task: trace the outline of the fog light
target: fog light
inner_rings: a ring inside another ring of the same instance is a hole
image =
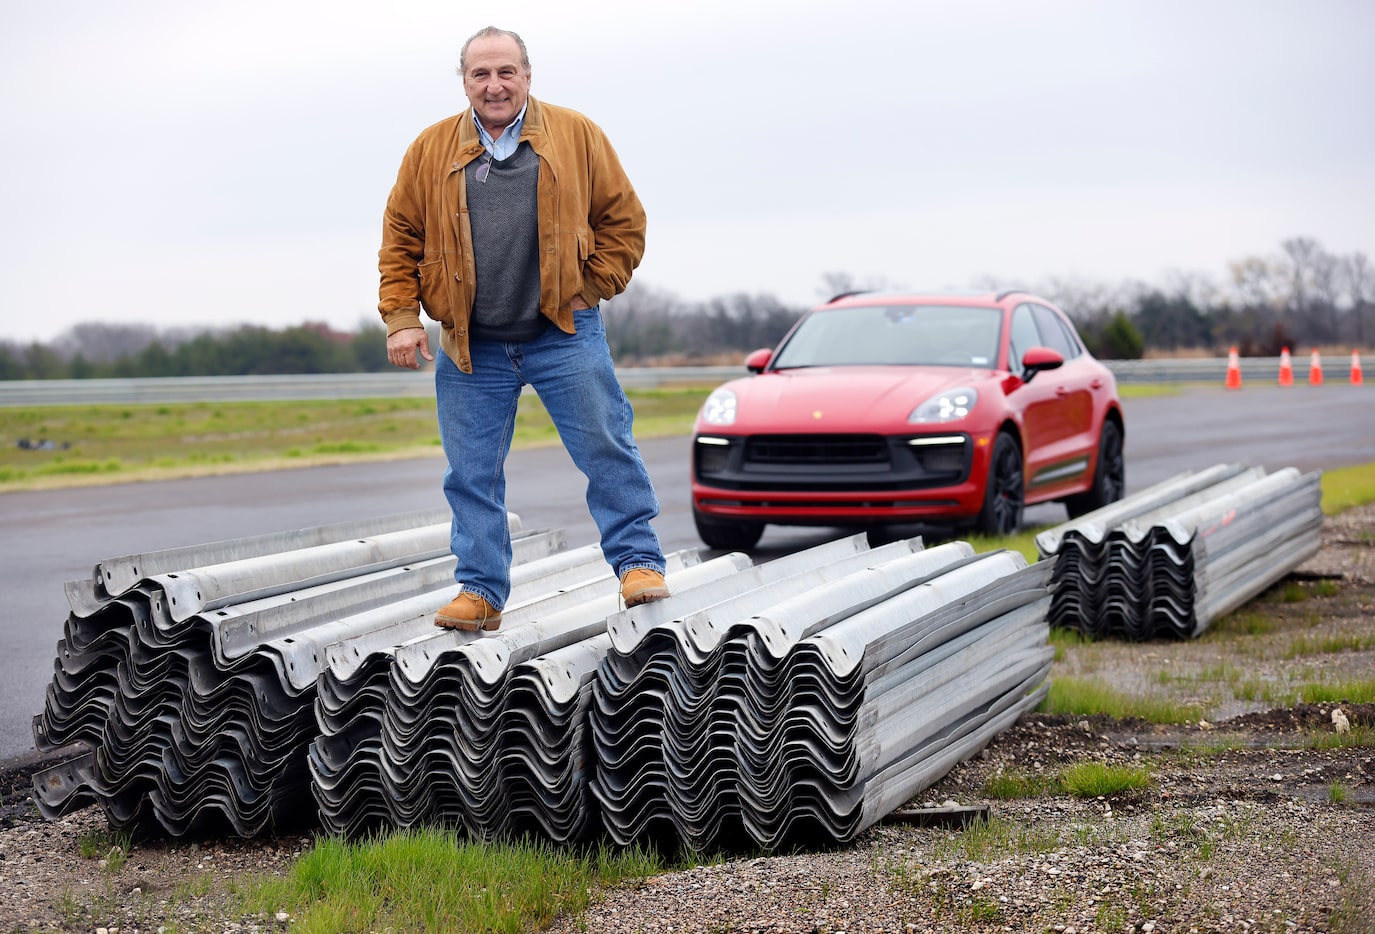
[[[698,437],[696,447],[698,475],[707,475],[724,473],[729,468],[730,452],[730,442],[726,439],[711,437]]]

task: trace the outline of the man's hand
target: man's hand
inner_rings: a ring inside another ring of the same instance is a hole
[[[421,365],[419,359],[422,355],[426,361],[433,361],[434,357],[430,351],[427,332],[422,328],[406,328],[390,334],[387,339],[387,351],[389,362],[401,368],[419,369]]]

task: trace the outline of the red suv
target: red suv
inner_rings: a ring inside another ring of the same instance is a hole
[[[875,527],[919,522],[970,527],[987,534],[1007,534],[1019,529],[1024,505],[1060,500],[1074,517],[1121,498],[1124,488],[1124,423],[1113,374],[1087,351],[1069,319],[1051,303],[1021,290],[978,294],[846,293],[806,313],[775,348],[756,350],[744,361],[751,374],[714,389],[697,416],[692,447],[692,506],[699,537],[710,547],[737,551],[756,545],[766,524]]]

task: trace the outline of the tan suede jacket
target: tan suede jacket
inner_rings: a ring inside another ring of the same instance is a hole
[[[537,198],[541,290],[539,310],[566,333],[574,333],[572,302],[579,294],[590,307],[624,291],[644,252],[646,223],[645,212],[609,141],[599,127],[579,112],[529,99],[520,139],[529,143],[540,159]],[[475,276],[464,166],[484,153],[470,109],[426,128],[408,149],[385,208],[380,262],[379,310],[389,335],[404,328],[421,327],[420,310],[442,324],[442,348],[463,372],[472,372],[467,339]]]

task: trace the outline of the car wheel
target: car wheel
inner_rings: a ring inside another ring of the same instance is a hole
[[[1121,499],[1125,490],[1125,464],[1122,434],[1115,422],[1106,420],[1100,432],[1098,458],[1092,487],[1084,493],[1066,497],[1065,502],[1070,518],[1076,518]]]
[[[738,551],[751,549],[757,544],[763,533],[764,523],[721,519],[705,516],[694,510],[693,515],[698,535],[708,547],[730,551]]]
[[[995,440],[986,478],[984,504],[975,524],[976,532],[994,536],[1011,535],[1021,527],[1024,502],[1024,475],[1021,451],[1018,442],[1009,434],[1001,431]]]

